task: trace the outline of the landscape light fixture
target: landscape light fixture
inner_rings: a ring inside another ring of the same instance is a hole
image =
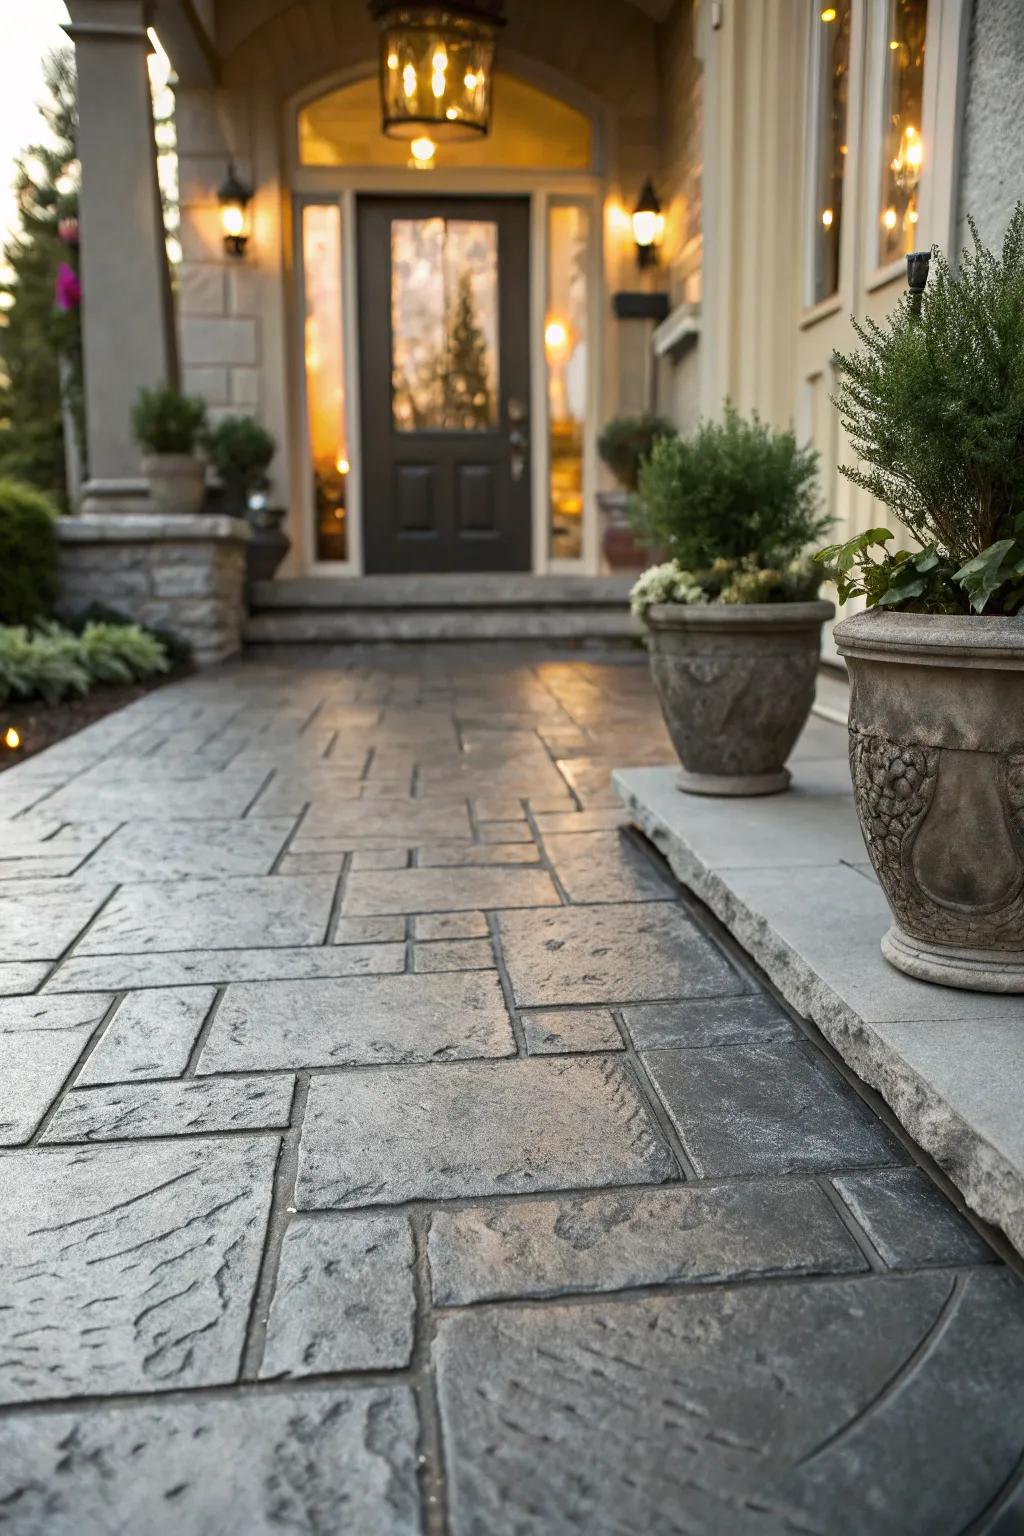
[[[471,139],[487,133],[490,126],[494,60],[497,32],[505,23],[503,0],[454,0],[450,5],[429,0],[370,0],[369,11],[380,28],[380,89],[383,132],[388,136],[411,141],[427,137],[439,143]]]

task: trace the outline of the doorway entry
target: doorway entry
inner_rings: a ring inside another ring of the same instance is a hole
[[[357,204],[362,430],[364,567],[368,573],[502,572],[531,569],[529,200],[525,198],[360,197]]]

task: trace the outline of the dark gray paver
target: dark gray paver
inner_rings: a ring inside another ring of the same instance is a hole
[[[615,1050],[624,1050],[624,1043],[610,1011],[606,1009],[567,1009],[522,1014],[521,1020],[528,1053],[534,1055]]]
[[[300,1207],[340,1207],[623,1183],[657,1183],[675,1174],[674,1160],[621,1063],[610,1059],[538,1059],[511,1063],[468,1063],[312,1078],[301,1142],[297,1202]]]
[[[682,1047],[699,1048],[748,1042],[758,1043],[795,1038],[795,1030],[790,1020],[772,999],[764,995],[723,999],[692,1000],[665,1004],[649,1004],[626,1008],[623,1016],[630,1038],[637,1049]]]
[[[501,828],[502,841],[493,840],[489,835],[491,828],[481,827],[481,843],[455,842],[428,845],[418,850],[417,862],[418,867],[439,868],[457,868],[473,866],[535,865],[540,863],[540,851],[530,837],[529,831],[520,823],[509,824],[509,829]]]
[[[944,1273],[754,1285],[637,1301],[566,1306],[482,1308],[440,1320],[436,1348],[453,1536],[499,1531],[542,1536],[558,1531],[759,1536],[803,1532],[832,1536],[959,1536],[1013,1471],[1020,1455],[1020,1376],[1024,1366],[1024,1316],[1018,1287],[1002,1273],[980,1270],[957,1283]]]
[[[305,819],[291,848],[295,853],[354,850],[363,847],[413,847],[447,838],[470,838],[472,834],[467,808],[462,801],[449,802],[406,800],[332,802],[329,796],[318,797]]]
[[[331,938],[334,944],[345,945],[388,944],[405,942],[405,918],[400,915],[337,919]]]
[[[783,1042],[767,1045],[738,1045],[702,1050],[658,1050],[644,1053],[644,1063],[699,1174],[709,1176],[761,1173],[775,1174],[797,1169],[828,1169],[900,1162],[905,1158],[894,1138],[823,1060],[812,1060],[795,1044]]]
[[[811,1182],[793,1181],[631,1191],[438,1211],[431,1219],[429,1255],[435,1303],[449,1305],[512,1297],[546,1297],[563,1293],[614,1290],[679,1281],[717,1281],[772,1274],[857,1272],[868,1268],[863,1255],[821,1190]]]
[[[69,957],[46,983],[46,992],[58,992],[107,989],[112,991],[194,985],[200,983],[226,984],[235,981],[332,977],[383,974],[403,971],[405,963],[405,943],[376,943],[366,944],[313,945],[295,948],[190,949],[166,952]]]
[[[292,1075],[265,1075],[249,1080],[172,1080],[114,1084],[73,1091],[64,1098],[40,1140],[47,1143],[108,1140],[200,1134],[207,1132],[284,1128],[289,1121],[294,1085]]]
[[[198,1070],[203,1073],[288,1067],[443,1061],[463,1057],[506,1056],[514,1053],[514,1038],[496,971],[240,984],[228,987],[199,1059]]]
[[[76,952],[83,955],[122,954],[181,950],[185,948],[231,948],[317,945],[322,944],[336,884],[326,876],[268,877],[190,881],[186,892],[177,881],[158,880],[122,886],[79,944]]]
[[[558,905],[559,897],[549,875],[541,869],[513,867],[502,868],[473,867],[450,870],[418,868],[396,871],[355,873],[348,878],[342,911],[346,916],[380,913],[426,913],[442,911]]]
[[[151,1532],[155,1536],[322,1536],[343,1532],[358,1536],[421,1536],[416,1477],[417,1416],[410,1388],[395,1386],[222,1397],[62,1412],[45,1418],[14,1416],[0,1422],[0,1524],[21,1536],[107,1536],[114,1532]]]
[[[743,993],[749,989],[720,953],[676,905],[636,903],[550,911],[502,912],[499,919],[503,951],[518,1006],[566,1003],[600,1003],[636,1001],[669,997],[714,996]]]
[[[414,1248],[408,1220],[400,1216],[297,1215],[285,1233],[261,1372],[262,1377],[314,1375],[318,1373],[403,1368],[409,1364],[414,1342],[415,1296],[413,1270]]]
[[[262,1245],[278,1148],[276,1137],[235,1137],[214,1142],[190,1140],[16,1152],[0,1158],[0,1230],[4,1235],[4,1262],[0,1269],[0,1404],[96,1393],[166,1390],[232,1381],[237,1372]]]
[[[29,1140],[112,1002],[111,996],[89,994],[70,998],[17,997],[0,1001],[0,1145],[17,1145]]]
[[[898,1168],[838,1176],[832,1181],[886,1263],[894,1268],[911,1268],[932,1265],[994,1262],[996,1254],[919,1168]]]
[[[571,902],[578,903],[605,903],[611,894],[621,901],[676,900],[675,886],[657,869],[648,855],[627,835],[614,829],[571,833],[544,833],[544,844],[558,879]]]
[[[103,780],[81,778],[58,791],[46,801],[47,813],[73,822],[94,818],[119,822],[128,808],[133,820],[155,820],[161,822],[167,819],[219,820],[242,817],[265,777],[265,768],[237,769],[230,773],[202,773],[195,776],[161,780],[155,770],[155,759],[146,758],[143,778],[131,777],[122,771]]]
[[[131,993],[120,1003],[78,1077],[77,1086],[122,1082],[135,1078],[177,1077],[185,1070],[193,1044],[216,995],[214,987],[186,987]]]

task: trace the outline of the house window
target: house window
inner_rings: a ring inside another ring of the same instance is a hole
[[[811,79],[811,186],[809,302],[813,305],[829,298],[838,291],[845,163],[847,154],[847,127],[850,57],[851,0],[825,6],[817,2],[813,5]]]
[[[887,266],[918,245],[919,188],[924,156],[921,132],[928,0],[888,0],[884,44],[884,66],[881,133],[880,196],[878,220],[878,263]]]
[[[584,428],[586,412],[590,227],[591,219],[588,208],[575,203],[553,203],[548,210],[548,270],[544,338],[548,415],[550,546],[552,558],[581,558],[584,497]]]
[[[316,559],[322,561],[344,561],[348,554],[347,508],[350,467],[344,392],[342,291],[341,209],[335,204],[303,206],[301,223],[304,308],[304,359],[307,427],[311,467]]]

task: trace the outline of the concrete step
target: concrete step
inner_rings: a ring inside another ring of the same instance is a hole
[[[629,612],[628,595],[632,577],[440,576],[336,578],[301,578],[256,584],[250,593],[251,615],[244,634],[247,644],[338,642],[549,639],[575,641],[634,642],[641,631]]]

